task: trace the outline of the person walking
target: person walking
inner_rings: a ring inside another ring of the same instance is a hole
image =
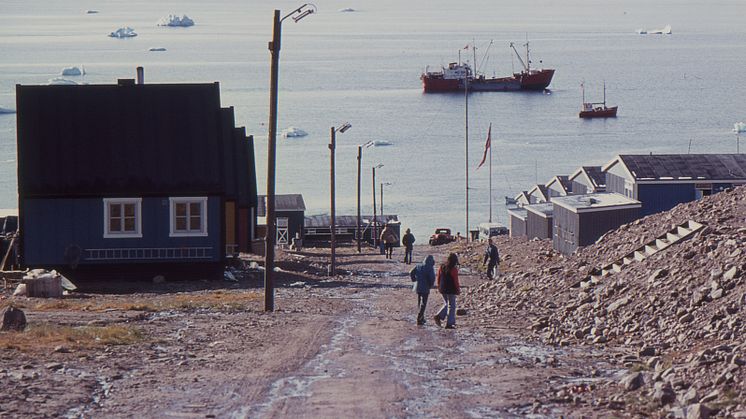
[[[412,263],[413,243],[415,242],[415,238],[408,227],[405,234],[402,238],[402,243],[405,247],[405,256],[404,261],[407,265]]]
[[[423,261],[423,262],[415,266],[410,273],[411,279],[414,282],[413,289],[417,294],[418,298],[418,306],[417,325],[425,325],[425,311],[430,291],[435,283],[435,274],[434,269],[435,261],[432,255],[428,255]]]
[[[391,227],[387,224],[381,233],[380,239],[382,243],[384,243],[385,254],[387,259],[392,259],[393,249],[394,245],[398,242],[398,238]]]
[[[456,254],[451,253],[444,264],[442,264],[438,271],[437,278],[438,289],[444,300],[444,304],[434,318],[437,325],[441,326],[442,320],[447,319],[445,329],[451,329],[455,328],[456,302],[456,297],[460,292],[460,286],[458,276],[458,258]]]
[[[497,268],[500,262],[498,249],[494,242],[492,237],[489,237],[487,248],[486,248],[482,265],[487,264],[487,268],[486,273],[489,280],[494,279],[497,274]]]

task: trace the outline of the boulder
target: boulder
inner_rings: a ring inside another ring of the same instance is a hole
[[[0,330],[5,331],[23,331],[27,324],[26,317],[23,311],[17,308],[11,306],[6,309],[3,314],[2,328]]]
[[[633,391],[639,389],[644,383],[644,378],[642,372],[635,372],[629,374],[622,378],[620,383],[623,388],[627,391]]]
[[[674,402],[676,398],[675,392],[669,383],[659,382],[655,384],[654,389],[653,398],[660,406],[664,406]]]
[[[710,408],[706,405],[702,403],[697,403],[687,406],[686,411],[686,419],[705,419],[709,418],[712,412]]]

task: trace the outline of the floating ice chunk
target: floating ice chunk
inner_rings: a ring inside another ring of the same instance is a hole
[[[122,27],[124,28],[120,28],[115,31],[110,33],[108,37],[119,38],[128,38],[137,36],[137,33],[135,33],[133,28],[129,27]]]
[[[17,112],[13,109],[6,108],[0,107],[0,114],[12,114]]]
[[[373,142],[373,144],[375,147],[384,146],[392,146],[393,144],[393,143],[388,141],[382,140],[377,140]]]
[[[57,77],[48,80],[48,84],[51,85],[77,85],[82,84],[75,81],[63,78],[64,77]]]
[[[176,15],[170,15],[161,18],[157,23],[157,26],[183,27],[189,27],[194,25],[194,21],[186,15],[180,17]]]
[[[670,25],[666,25],[663,29],[658,29],[652,30],[647,33],[651,34],[665,34],[669,35],[672,34],[672,29]]]
[[[356,10],[352,8],[348,8],[350,7],[346,8],[339,9],[339,12],[355,12]]]
[[[94,10],[86,10],[86,14],[98,14],[99,12],[100,11]]]
[[[63,76],[78,76],[85,75],[85,70],[75,66],[71,67],[66,67],[62,69],[61,74]]]
[[[153,47],[149,48],[149,51],[159,52],[162,51],[166,51],[168,50],[164,47]]]
[[[734,124],[734,132],[739,133],[746,132],[746,123],[743,122],[739,122]]]
[[[301,129],[294,127],[288,127],[287,129],[283,130],[282,129],[281,135],[283,138],[298,137],[303,137],[308,135],[309,134]]]

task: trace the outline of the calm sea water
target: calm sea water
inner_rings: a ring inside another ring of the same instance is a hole
[[[363,211],[371,212],[371,166],[382,162],[376,182],[386,182],[384,201],[386,213],[397,213],[422,241],[436,225],[464,232],[464,173],[465,169],[464,96],[459,94],[422,94],[419,76],[426,66],[436,67],[458,59],[458,50],[474,40],[480,64],[489,41],[494,41],[483,69],[489,74],[508,75],[516,65],[507,43],[531,40],[533,63],[557,69],[549,93],[481,93],[470,95],[469,163],[471,183],[470,218],[472,226],[488,219],[488,170],[474,170],[480,160],[488,125],[493,124],[493,190],[495,219],[506,222],[502,200],[555,175],[572,173],[579,165],[603,164],[619,153],[725,153],[737,150],[732,123],[746,120],[746,30],[743,1],[564,1],[542,0],[523,1],[326,1],[318,0],[318,12],[296,24],[288,19],[283,26],[280,78],[279,129],[296,126],[310,133],[304,138],[278,139],[277,193],[303,193],[310,215],[329,212],[329,128],[349,120],[354,127],[338,137],[337,163],[338,215],[355,213],[357,143],[388,141],[393,145],[364,150]],[[1,0],[0,5],[0,107],[15,108],[15,84],[45,84],[67,66],[84,66],[87,74],[75,80],[91,83],[112,83],[118,78],[133,77],[135,66],[144,65],[146,82],[221,82],[222,105],[236,107],[237,121],[256,137],[258,185],[262,194],[266,183],[266,125],[268,117],[269,54],[273,9],[288,11],[300,4],[294,1],[106,1]],[[0,207],[16,207],[15,115],[0,115]],[[618,119],[586,121],[578,119],[581,80],[589,97],[601,99],[604,79],[610,104],[621,106]],[[154,23],[169,13],[189,15],[197,24],[190,28],[161,28]],[[112,39],[105,35],[122,26],[132,26],[140,36],[132,39]],[[652,29],[673,26],[673,36],[636,35],[636,28]],[[148,47],[166,47],[167,52],[149,52]],[[357,12],[340,13],[347,6]]]

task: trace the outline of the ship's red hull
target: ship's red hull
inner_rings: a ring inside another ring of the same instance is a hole
[[[524,72],[516,73],[511,77],[496,78],[488,79],[482,78],[469,78],[469,88],[473,91],[506,91],[529,90],[534,91],[546,89],[551,83],[555,69],[545,69],[543,70],[533,70],[529,73]],[[464,83],[463,79],[445,79],[441,76],[430,73],[426,73],[421,76],[423,84],[423,89],[425,93],[455,92],[464,90]]]
[[[578,114],[580,118],[607,118],[611,117],[615,118],[617,116],[617,112],[618,106],[603,108],[598,108],[588,111],[582,111]]]

